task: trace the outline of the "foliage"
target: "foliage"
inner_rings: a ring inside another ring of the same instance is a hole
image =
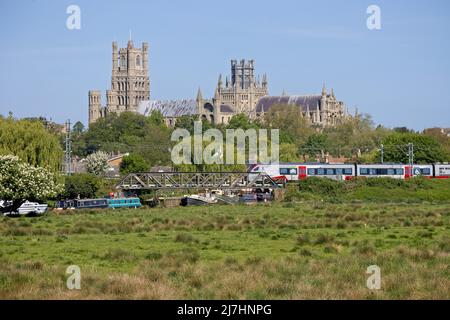
[[[94,175],[90,174],[75,174],[66,177],[65,182],[65,189],[63,194],[62,194],[64,198],[72,199],[81,198],[94,198],[97,192],[101,186],[101,180]]]
[[[197,115],[184,115],[177,118],[175,125],[175,129],[186,129],[192,136],[194,133],[194,123],[199,120],[199,116]],[[201,119],[202,127],[202,132],[204,132],[209,129],[215,127],[210,122],[205,119]]]
[[[170,135],[171,129],[165,125],[162,116],[159,112],[154,112],[148,117],[138,114],[130,112],[124,112],[119,115],[113,113],[108,115],[108,117],[99,119],[94,123],[90,125],[89,129],[73,142],[74,154],[81,156],[86,156],[91,153],[101,150],[107,152],[117,152],[138,154],[145,158],[151,165],[161,165],[170,164],[170,154],[169,150],[172,144],[170,140]]]
[[[149,170],[149,165],[147,161],[141,156],[137,154],[130,154],[132,155],[124,156],[120,165],[120,172],[121,174],[125,174],[135,172],[144,172]]]
[[[338,181],[325,178],[312,177],[305,180],[301,180],[298,184],[289,184],[288,186],[286,198],[291,201],[296,200],[310,200],[314,199],[319,200],[338,201],[357,201],[359,200],[381,202],[391,202],[406,201],[410,202],[433,201],[450,201],[450,196],[447,189],[450,188],[450,179],[428,179],[421,177],[417,177],[407,180],[388,178],[358,178],[347,181]]]
[[[300,162],[300,159],[298,153],[298,149],[296,145],[292,143],[281,143],[279,149],[280,162]]]
[[[300,148],[300,153],[304,155],[308,155],[309,157],[313,158],[318,154],[325,153],[330,150],[329,149],[331,144],[330,143],[326,134],[320,133],[317,133],[310,135],[307,140]]]
[[[264,127],[280,130],[280,143],[294,143],[299,146],[305,142],[309,135],[316,131],[309,124],[307,119],[303,116],[301,111],[297,106],[285,105],[275,105],[270,108],[269,112],[265,114],[264,121]]]
[[[44,167],[55,173],[61,171],[62,150],[57,136],[47,131],[41,121],[29,120],[16,120],[11,117],[5,118],[0,118],[0,154],[10,154],[18,156],[22,160],[33,166]]]
[[[57,183],[55,174],[45,168],[32,166],[22,161],[16,156],[10,155],[0,156],[0,199],[13,201],[16,207],[20,206],[25,200],[36,201],[54,197],[61,191],[62,186]]]
[[[74,134],[81,134],[84,130],[84,125],[79,121],[77,121],[73,126],[72,130]]]
[[[444,161],[450,162],[450,136],[445,133],[439,128],[430,128],[424,130],[423,134],[427,136],[433,137],[436,141],[438,141],[444,150],[446,154],[445,156],[446,160]]]
[[[233,116],[226,127],[226,129],[241,129],[245,130],[252,129],[257,129],[260,127],[258,122],[250,120],[250,119],[246,114],[242,113]]]
[[[107,162],[109,157],[108,154],[102,151],[97,152],[90,155],[86,158],[86,168],[88,172],[92,174],[97,176],[101,176],[105,174],[107,172],[108,168],[108,162]]]
[[[409,160],[408,155],[408,144],[412,142],[414,150],[414,163],[427,163],[442,162],[446,160],[446,152],[434,137],[416,133],[392,133],[385,138],[382,142],[384,146],[384,162],[397,162],[408,163]]]

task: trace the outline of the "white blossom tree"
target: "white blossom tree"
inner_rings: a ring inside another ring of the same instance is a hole
[[[97,176],[101,176],[105,174],[108,169],[108,164],[107,162],[109,157],[108,154],[102,151],[97,152],[90,155],[86,158],[86,168],[88,172]]]
[[[0,199],[7,201],[12,201],[12,205],[6,207],[0,207],[0,212],[8,212],[17,210],[26,200],[37,201],[44,200],[55,196],[62,191],[63,186],[57,182],[55,174],[45,168],[33,166],[20,160],[17,156],[9,155],[0,155]]]

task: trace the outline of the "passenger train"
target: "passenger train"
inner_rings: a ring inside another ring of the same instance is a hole
[[[417,176],[421,176],[429,178],[450,178],[450,164],[416,164],[412,165],[387,163],[383,164],[336,164],[314,163],[281,163],[277,164],[254,164],[249,167],[249,173],[265,173],[275,180],[285,182],[302,180],[311,177],[325,177],[336,180],[349,180],[355,177],[364,177],[368,178],[375,177],[387,177],[399,179],[406,179]]]

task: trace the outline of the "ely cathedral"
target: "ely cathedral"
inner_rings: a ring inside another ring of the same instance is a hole
[[[135,48],[131,39],[126,48],[118,48],[117,43],[113,41],[112,50],[112,66],[111,89],[106,91],[107,105],[102,107],[100,90],[89,90],[89,124],[102,117],[106,117],[110,113],[120,113],[126,111],[137,112],[148,116],[154,111],[160,111],[168,126],[174,126],[178,118],[184,115],[196,116],[215,124],[227,124],[234,115],[244,113],[251,119],[264,119],[264,114],[268,112],[273,105],[293,105],[301,109],[302,114],[308,119],[311,124],[323,127],[336,125],[339,121],[347,116],[346,108],[343,102],[336,99],[333,89],[328,94],[324,85],[321,94],[309,95],[287,95],[273,96],[269,95],[267,75],[255,76],[254,60],[247,60],[231,60],[231,74],[224,79],[219,75],[213,98],[204,98],[200,88],[195,99],[173,100],[150,100],[150,84],[148,70],[148,44],[144,42],[141,48]]]
[[[137,112],[138,106],[141,101],[150,100],[150,84],[148,72],[148,45],[145,41],[140,48],[135,48],[132,41],[129,40],[126,48],[118,48],[117,42],[113,42],[112,47],[112,66],[111,89],[106,91],[107,105],[102,107],[101,98],[101,92],[97,90],[93,90],[89,91],[89,124],[93,123],[99,118],[106,117],[108,113],[114,112],[119,114],[125,111]]]

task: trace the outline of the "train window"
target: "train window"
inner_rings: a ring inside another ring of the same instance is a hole
[[[297,169],[295,168],[280,168],[280,174],[292,175],[296,175],[297,173]]]
[[[326,176],[327,175],[335,175],[336,173],[335,169],[325,169]]]
[[[395,169],[388,169],[387,172],[388,175],[395,175]]]
[[[344,174],[349,175],[351,175],[353,173],[352,170],[353,169],[348,168],[347,169],[343,169]]]
[[[369,174],[369,170],[366,168],[361,168],[360,170],[360,174],[363,175],[368,175]]]
[[[308,169],[308,175],[312,176],[310,175],[316,175],[316,170],[314,169],[310,169],[312,168]]]
[[[403,175],[404,173],[404,169],[396,169],[396,175]]]
[[[325,169],[321,168],[317,169],[317,174],[320,175],[324,175],[325,173]]]
[[[430,168],[414,168],[414,174],[417,175],[431,175],[431,171]]]

